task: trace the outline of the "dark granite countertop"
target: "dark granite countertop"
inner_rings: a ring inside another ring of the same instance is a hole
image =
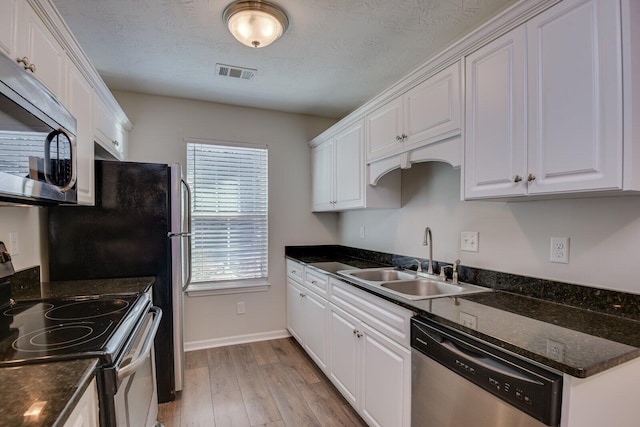
[[[119,278],[70,281],[48,282],[31,281],[21,280],[19,277],[11,280],[11,291],[12,297],[16,300],[27,300],[51,298],[68,298],[80,295],[85,296],[119,294],[140,294],[145,292],[155,283],[155,277]]]
[[[580,306],[572,306],[542,299],[543,294],[534,298],[524,292],[518,295],[520,288],[508,290],[505,286],[495,286],[491,283],[480,283],[472,281],[467,277],[493,277],[484,270],[479,274],[468,267],[466,282],[493,288],[493,292],[488,292],[458,297],[446,297],[424,300],[412,301],[387,292],[378,287],[365,285],[332,272],[328,272],[343,281],[413,311],[417,314],[434,320],[517,354],[575,377],[588,377],[640,356],[640,319],[633,318],[638,305],[633,294],[615,295],[603,289],[601,299],[610,298],[616,302],[613,309],[622,311],[624,317],[597,310],[604,306],[592,289],[585,290],[583,286],[563,284],[567,301],[580,300]],[[308,265],[319,262],[336,261],[359,268],[391,266],[415,269],[416,264],[413,258],[334,246],[318,247],[287,247],[285,256]],[[477,317],[476,330],[465,327],[460,319],[461,313]],[[564,350],[554,353],[551,347],[559,345]],[[620,306],[627,301],[630,307]]]
[[[94,376],[97,358],[57,362],[0,369],[0,427],[17,427],[62,426],[68,418]],[[24,415],[34,402],[46,402],[39,415],[29,416]]]

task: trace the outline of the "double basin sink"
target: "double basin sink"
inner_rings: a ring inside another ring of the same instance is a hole
[[[403,270],[385,267],[387,268],[379,268],[344,270],[337,271],[337,273],[354,281],[367,284],[371,286],[378,287],[389,292],[410,300],[418,300],[449,296],[457,296],[465,294],[484,292],[490,291],[490,289],[465,283],[459,283],[455,284],[444,281],[435,276]]]

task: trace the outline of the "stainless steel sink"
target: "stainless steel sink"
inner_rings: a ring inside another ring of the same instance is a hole
[[[465,289],[463,286],[457,285],[425,279],[419,279],[415,280],[405,281],[387,282],[383,283],[379,286],[400,293],[416,297],[432,297],[442,295],[448,295],[464,293]]]
[[[337,271],[337,273],[360,283],[368,285],[402,297],[411,300],[418,300],[449,296],[456,296],[464,294],[477,293],[490,291],[490,289],[465,283],[454,284],[440,280],[435,276],[390,268],[375,268],[371,269],[349,270]]]
[[[392,269],[365,269],[363,270],[357,271],[349,273],[350,277],[355,277],[367,281],[381,281],[383,282],[390,281],[416,279],[416,274],[400,270]]]

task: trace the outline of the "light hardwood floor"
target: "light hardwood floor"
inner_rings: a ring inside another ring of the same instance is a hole
[[[159,420],[167,427],[235,427],[264,426],[272,427],[331,426],[367,426],[295,341],[291,338],[275,340],[196,351],[186,353],[185,380],[184,389],[176,401],[159,405]]]

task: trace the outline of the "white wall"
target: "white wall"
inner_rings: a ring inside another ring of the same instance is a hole
[[[640,293],[640,281],[637,276],[637,265],[640,260],[640,196],[572,199],[522,202],[506,202],[460,201],[460,171],[444,163],[422,163],[402,172],[402,208],[394,210],[361,210],[341,214],[339,227],[342,245],[426,258],[429,248],[422,246],[424,227],[432,227],[434,246],[434,259],[449,262],[459,258],[464,265],[597,287]],[[549,263],[550,241],[552,237],[570,237],[570,264]],[[479,231],[479,253],[464,252],[460,250],[460,231]],[[363,224],[366,230],[365,239],[359,239],[359,228]]]
[[[46,243],[41,239],[40,226],[40,220],[44,213],[44,209],[37,207],[18,207],[0,206],[0,239],[9,249],[9,232],[18,232],[19,254],[12,253],[12,262],[16,271],[35,266],[41,265],[41,260],[47,248],[41,248],[41,244]]]
[[[333,124],[334,120],[188,100],[115,91],[116,98],[134,125],[129,140],[128,160],[137,161],[177,163],[185,165],[186,153],[184,137],[265,144],[269,146],[269,271],[271,287],[267,292],[185,298],[185,343],[190,344],[211,345],[223,338],[285,330],[286,325],[284,245],[317,244],[333,244],[337,242],[337,214],[315,215],[311,213],[311,195],[310,150],[306,142]],[[242,300],[246,305],[246,315],[236,315],[236,304]]]

